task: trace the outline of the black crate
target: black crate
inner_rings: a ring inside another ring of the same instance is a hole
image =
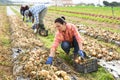
[[[48,30],[41,30],[43,29],[39,30],[39,34],[42,36],[48,36]]]
[[[74,67],[77,72],[83,73],[87,73],[95,71],[99,70],[98,69],[97,59],[88,59],[87,61],[80,64],[74,62]]]

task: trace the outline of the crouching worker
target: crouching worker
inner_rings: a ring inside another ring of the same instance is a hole
[[[43,20],[47,11],[47,6],[44,4],[40,4],[42,5],[35,5],[30,8],[28,8],[30,9],[25,11],[25,16],[27,16],[31,17],[32,15],[32,23],[34,23],[32,27],[34,27],[33,30],[34,28],[34,33],[36,33],[40,30],[38,29],[43,29],[44,30],[45,29]],[[34,19],[35,19],[35,20],[34,21]]]
[[[46,64],[52,64],[53,58],[55,55],[56,48],[57,48],[59,44],[61,44],[61,48],[65,51],[66,54],[69,54],[70,50],[70,48],[74,47],[72,48],[74,48],[73,54],[74,52],[74,58],[76,55],[80,55],[83,59],[85,55],[82,48],[83,39],[81,37],[75,25],[71,24],[72,23],[68,23],[65,21],[65,17],[62,16],[61,18],[57,18],[54,23],[55,23],[55,27],[57,30],[54,40],[53,44],[51,48],[49,56],[46,62]]]

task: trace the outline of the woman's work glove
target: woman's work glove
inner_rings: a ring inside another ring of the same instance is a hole
[[[52,64],[53,58],[54,57],[48,57],[47,62],[46,60],[46,64]]]
[[[79,50],[78,53],[83,59],[85,56],[84,52],[81,50]]]

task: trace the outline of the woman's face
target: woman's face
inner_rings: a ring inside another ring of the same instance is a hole
[[[64,23],[65,24],[61,24],[57,22],[55,24],[56,29],[60,31],[65,31],[66,29],[66,24]]]

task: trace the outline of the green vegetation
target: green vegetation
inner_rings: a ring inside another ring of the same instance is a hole
[[[10,66],[10,62],[6,61],[2,61],[4,62],[0,62],[0,65],[5,66]]]
[[[49,11],[59,14],[63,14],[61,15],[65,14],[63,15],[74,17],[72,16],[77,17],[84,19],[87,19],[95,21],[104,22],[109,23],[120,24],[120,21],[116,20],[113,21],[113,19],[105,18],[104,18],[93,16],[80,14],[76,14],[67,12],[60,12],[51,10]]]
[[[44,41],[42,42],[46,44],[43,44],[48,48],[50,48],[54,39],[54,35],[50,33],[49,36],[45,37],[43,37],[38,35],[36,36],[40,38],[40,40]],[[46,43],[47,41],[47,45]]]
[[[57,12],[57,11],[52,11],[50,10],[49,12],[51,12],[51,13],[55,13],[55,14],[61,14],[66,16],[70,16],[70,17],[79,17],[79,18],[83,18],[83,16],[80,15],[77,15],[77,14],[66,13],[66,12]],[[107,30],[111,32],[114,32],[114,33],[120,33],[120,30],[119,29],[115,29],[115,28],[114,29],[106,26],[100,26],[101,30]],[[107,19],[102,19],[102,18],[99,18],[99,19],[98,18],[93,18],[94,17],[84,16],[85,19],[87,19],[90,18],[95,21],[96,20],[96,21],[99,21],[100,20],[100,22],[105,21],[105,20],[108,21]],[[85,24],[85,25],[90,27],[98,28],[98,26],[96,26],[95,24],[87,23],[87,22],[80,22],[81,24]],[[71,19],[67,21],[72,21],[72,22],[76,22],[75,19]],[[110,22],[112,21],[114,23],[115,21],[112,20]],[[94,19],[96,19],[94,20]],[[90,25],[90,26],[89,25]]]
[[[60,10],[69,11],[80,12],[84,13],[88,13],[100,15],[112,16],[112,14],[111,7],[102,7],[88,6],[77,6],[73,7],[50,7],[50,9]],[[115,7],[114,9],[115,15],[116,17],[120,17],[120,8],[119,7]]]
[[[85,77],[86,80],[88,79],[92,80],[114,80],[113,76],[110,75],[105,69],[100,66],[98,66],[98,70],[99,71],[90,73],[84,74],[80,73],[81,77]],[[93,79],[91,79],[91,78],[92,78]]]
[[[10,27],[9,23],[4,23],[8,21],[7,16],[5,16],[6,15],[6,7],[3,7],[3,9],[0,10],[3,13],[0,13],[2,16],[4,16],[3,18],[4,18],[1,22],[4,24],[4,26],[1,25],[1,27],[3,27],[1,31],[3,31],[2,34],[0,35],[0,40],[3,46],[6,46],[7,47],[8,46],[9,47],[10,46],[10,40],[8,36],[10,33],[9,33],[9,27]],[[2,6],[1,6],[2,7]],[[4,14],[4,15],[3,15]]]
[[[120,21],[116,19],[113,18],[118,17],[120,18],[120,12],[119,14],[120,10],[119,7],[114,7],[114,16],[112,13],[111,7],[102,7],[88,6],[76,6],[74,7],[51,7],[50,6],[49,11],[52,11],[54,13],[58,13],[63,15],[64,13],[64,15],[77,17],[85,19],[89,19],[95,21],[103,22],[116,24],[120,24]],[[77,14],[78,11],[80,13],[82,14]],[[75,12],[77,13],[69,13],[71,12]],[[67,11],[69,12],[66,12]]]
[[[4,36],[0,36],[0,39],[2,43],[2,45],[6,46],[10,46],[10,42],[9,38]]]
[[[7,15],[6,16],[7,11],[6,13],[7,9],[6,11],[6,6],[0,6],[0,35],[1,33],[0,38],[0,52],[1,50],[0,55],[0,69],[1,67],[0,72],[0,80],[14,80],[12,74],[12,72],[10,72],[12,68],[11,69],[12,65],[10,60],[11,58],[10,46],[11,48],[10,44],[10,40],[9,35],[10,37],[10,31],[9,33],[10,29],[10,26]]]

